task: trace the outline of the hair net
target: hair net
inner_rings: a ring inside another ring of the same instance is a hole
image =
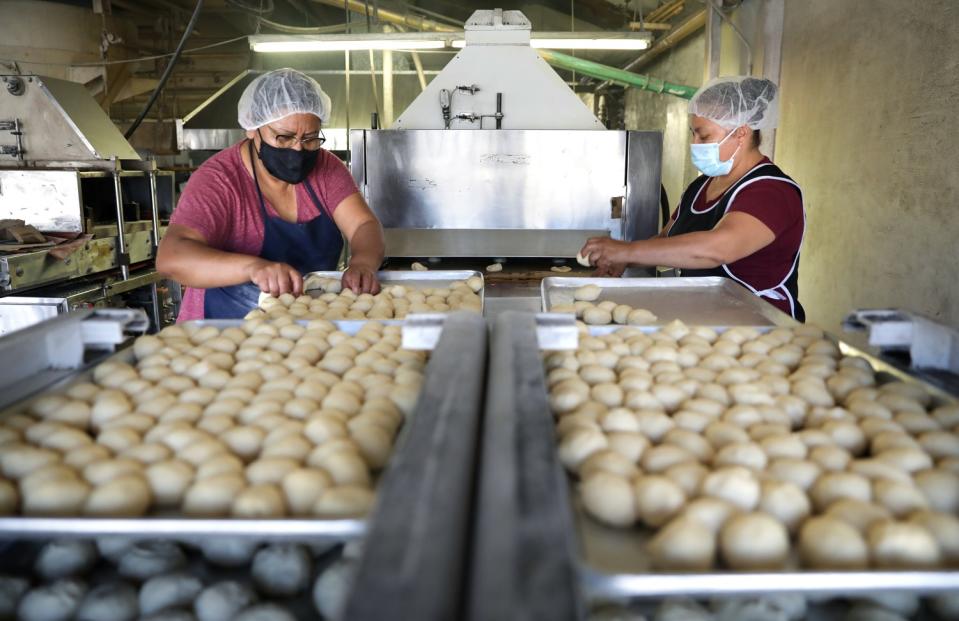
[[[328,120],[332,102],[315,79],[293,69],[285,68],[271,71],[258,77],[246,87],[240,98],[238,105],[238,122],[245,130],[253,130],[278,120],[292,114],[303,113],[314,114],[325,124]]]
[[[727,129],[734,129],[745,125],[754,130],[763,130],[775,128],[778,123],[778,87],[772,81],[746,76],[714,78],[702,86],[694,95],[688,105],[689,113],[708,119]]]

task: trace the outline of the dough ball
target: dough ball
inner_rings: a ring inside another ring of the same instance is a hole
[[[814,447],[809,453],[809,459],[820,466],[823,470],[830,471],[838,471],[845,470],[851,461],[851,454],[846,450],[837,446],[828,445]]]
[[[959,457],[959,437],[954,433],[942,431],[930,431],[921,434],[918,439],[920,445],[923,450],[934,459],[938,459],[952,457]]]
[[[698,603],[692,600],[683,598],[667,598],[662,600],[656,611],[654,621],[714,621],[714,615]]]
[[[380,426],[373,424],[356,424],[351,427],[351,436],[359,447],[361,455],[371,469],[380,470],[386,465],[392,450],[392,433]],[[352,420],[355,422],[362,414]]]
[[[57,477],[41,481],[27,488],[22,488],[21,510],[24,515],[72,516],[82,513],[90,497],[91,487],[85,482],[74,477]]]
[[[783,434],[776,433],[760,439],[759,444],[766,455],[768,459],[786,458],[799,459],[803,459],[807,456],[808,450],[806,446],[798,436],[789,433]],[[753,434],[753,428],[751,428],[749,433]]]
[[[138,597],[140,615],[150,615],[165,609],[190,606],[203,589],[203,584],[199,578],[188,573],[177,572],[159,575],[150,578],[142,585]],[[217,538],[210,541],[219,541]]]
[[[258,590],[263,594],[280,597],[292,596],[303,591],[308,587],[312,571],[311,557],[303,546],[292,544],[274,544],[261,549],[255,554],[251,568],[251,576]]]
[[[696,460],[705,463],[709,463],[713,457],[713,450],[711,444],[700,434],[686,429],[676,428],[666,433],[662,439],[664,443],[677,446],[682,448],[690,454],[694,456]]]
[[[880,605],[869,602],[859,602],[851,608],[842,621],[907,621],[907,618]]]
[[[580,484],[580,492],[586,511],[601,522],[615,526],[631,526],[636,520],[636,506],[634,490],[628,478],[606,471],[594,471]]]
[[[735,505],[724,500],[707,496],[703,496],[693,500],[686,505],[682,512],[684,517],[697,521],[714,533],[718,533],[727,520],[740,511]]]
[[[313,601],[317,611],[326,619],[341,619],[348,595],[352,590],[358,568],[356,561],[345,557],[336,561],[321,573],[314,584],[312,592]]]
[[[938,566],[940,560],[940,552],[935,538],[924,528],[918,524],[910,522],[883,521],[873,525],[868,529],[867,537],[873,561],[877,567],[884,569],[908,569],[931,568]]]
[[[247,608],[240,612],[235,618],[236,621],[296,621],[296,617],[284,608],[276,604],[270,604],[258,604]]]
[[[936,539],[944,562],[951,567],[955,567],[959,562],[959,519],[954,515],[941,512],[924,510],[913,513],[909,518],[910,522],[920,525]]]
[[[331,478],[324,470],[311,468],[300,468],[291,471],[283,477],[281,485],[287,505],[293,515],[306,515],[310,514],[314,505],[322,492],[334,484]]]
[[[581,301],[594,301],[598,299],[601,294],[602,290],[600,287],[594,284],[590,284],[577,288],[573,293],[574,300]]]
[[[868,502],[872,497],[870,481],[862,475],[849,472],[826,472],[815,482],[810,490],[810,496],[817,511],[822,511],[835,501],[845,498],[849,498]]]
[[[0,618],[5,619],[13,619],[15,615],[18,603],[24,594],[28,591],[30,584],[29,579],[15,576],[6,576],[0,575]]]
[[[644,452],[641,462],[643,470],[650,473],[657,473],[662,472],[675,465],[688,462],[696,462],[696,456],[679,446],[668,444],[662,444],[651,448]]]
[[[334,486],[324,490],[320,495],[313,508],[313,515],[334,519],[345,519],[365,516],[371,509],[375,500],[373,492],[367,487],[352,485],[345,485],[341,486]]]
[[[67,579],[48,584],[29,591],[21,599],[17,608],[17,618],[22,621],[69,621],[73,619],[87,590],[86,584],[76,579]]]
[[[112,582],[99,585],[87,592],[81,603],[76,616],[76,621],[128,621],[137,617],[138,607],[137,590],[127,582]]]
[[[124,474],[97,486],[92,490],[87,498],[84,508],[84,514],[92,516],[115,516],[138,517],[144,515],[150,506],[152,499],[150,488],[142,474]]]
[[[755,512],[736,515],[729,519],[720,531],[719,539],[722,558],[730,568],[740,570],[774,570],[782,567],[789,552],[789,537],[786,528],[777,520],[764,513]]]
[[[606,325],[612,322],[612,315],[610,311],[597,307],[586,309],[583,314],[583,320],[586,324],[593,325]]]
[[[687,461],[671,466],[665,470],[664,474],[681,488],[687,497],[691,498],[695,496],[700,488],[703,480],[708,475],[709,470],[698,462],[692,461]]]
[[[872,525],[883,521],[890,520],[892,516],[885,508],[872,503],[854,499],[841,499],[829,505],[825,512],[825,516],[836,518],[854,527],[858,532],[864,536]]]
[[[201,540],[200,550],[206,560],[215,565],[225,567],[241,567],[250,563],[256,550],[261,546],[259,541],[245,537],[219,537]]]
[[[614,451],[610,449],[604,449],[593,454],[582,463],[578,471],[581,480],[585,480],[595,473],[600,472],[606,472],[618,475],[627,479],[632,479],[639,475],[639,470],[633,462]]]
[[[636,502],[637,515],[645,524],[651,527],[657,527],[667,522],[681,510],[686,501],[686,496],[678,485],[667,477],[659,475],[650,475],[638,478],[635,482],[634,487]]]
[[[160,540],[149,540],[135,542],[120,559],[117,565],[117,571],[123,577],[133,579],[141,582],[158,575],[181,569],[186,565],[186,558],[178,545],[172,541]]]
[[[256,602],[258,598],[253,590],[239,582],[231,581],[223,581],[208,587],[201,592],[194,602],[194,611],[198,621],[234,621],[241,610]]]
[[[912,478],[908,472],[904,471],[889,463],[873,458],[859,459],[853,461],[848,465],[847,469],[851,472],[864,476],[875,481],[884,479],[908,484],[912,485]]]
[[[955,514],[959,513],[959,474],[942,469],[930,469],[917,472],[914,477],[915,483],[924,495],[931,508],[941,512]]]
[[[759,481],[749,470],[741,466],[726,466],[712,471],[703,481],[700,490],[700,495],[715,497],[729,502],[743,511],[751,511],[758,505],[761,493]]]
[[[18,480],[34,471],[46,466],[54,464],[62,460],[58,452],[47,449],[42,449],[24,445],[6,445],[0,453],[0,469],[6,478]]]
[[[904,483],[881,478],[873,483],[873,493],[876,503],[886,508],[895,518],[902,518],[915,511],[928,508],[928,504],[922,492],[911,483]]]
[[[876,459],[897,467],[904,471],[912,473],[931,468],[933,464],[931,457],[920,449],[906,448],[894,448],[880,452],[876,455]]]
[[[9,481],[0,478],[0,516],[16,514],[19,502],[19,495],[16,486]]]
[[[235,498],[233,502],[231,512],[234,517],[265,519],[283,517],[286,512],[284,497],[278,486],[273,484],[261,484],[248,487],[241,491]]]
[[[713,461],[714,467],[735,466],[742,466],[757,471],[762,471],[765,467],[767,463],[767,457],[761,446],[755,443],[747,442],[745,443],[734,443],[723,446],[716,455]]]
[[[644,451],[651,445],[644,435],[636,432],[611,432],[606,435],[608,448],[619,454],[628,460],[633,463],[638,463],[641,458]]]
[[[565,436],[560,443],[558,451],[560,460],[570,471],[577,471],[580,464],[595,452],[605,449],[609,445],[606,436],[600,431],[589,429],[575,429]]]
[[[91,569],[98,559],[96,547],[92,541],[76,539],[77,540],[56,540],[46,543],[41,549],[34,563],[34,571],[43,579],[51,581],[85,573]]]
[[[811,513],[811,504],[805,492],[793,483],[774,480],[768,480],[761,483],[761,494],[758,509],[779,520],[792,533],[796,532],[800,525]]]
[[[632,326],[639,325],[647,325],[655,323],[658,319],[656,315],[648,310],[644,309],[634,309],[627,315],[627,323]]]
[[[716,535],[710,528],[693,518],[682,515],[672,520],[649,541],[647,548],[652,566],[659,569],[670,571],[707,571],[714,566],[716,553]]]
[[[181,507],[184,514],[191,516],[199,516],[213,517],[225,515],[229,513],[234,497],[246,486],[246,482],[242,476],[234,473],[230,473],[203,478],[195,481],[187,490],[184,496]]]
[[[799,540],[800,555],[804,566],[812,569],[835,570],[854,570],[867,568],[869,563],[869,550],[864,539],[859,530],[840,519],[827,516],[817,516],[805,521],[800,529]]]

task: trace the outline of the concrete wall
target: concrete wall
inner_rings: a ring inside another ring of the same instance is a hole
[[[633,89],[626,89],[625,120],[626,130],[660,130],[664,132],[663,156],[663,182],[669,197],[671,208],[675,208],[684,189],[698,174],[689,159],[689,133],[686,100]],[[704,36],[694,35],[638,72],[677,83],[698,86],[703,82]]]
[[[956,275],[959,238],[959,163],[952,157],[959,142],[959,126],[955,121],[959,91],[959,3],[954,0],[927,0],[915,3],[898,0],[809,0],[786,3],[781,86],[783,95],[776,161],[804,187],[809,222],[800,271],[801,298],[812,321],[834,330],[846,311],[858,307],[900,307],[924,313],[953,325],[959,325],[959,279]]]

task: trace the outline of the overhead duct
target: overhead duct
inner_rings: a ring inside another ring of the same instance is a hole
[[[546,61],[555,66],[574,71],[594,78],[601,79],[626,86],[661,94],[666,94],[690,100],[697,89],[691,86],[670,83],[660,79],[635,73],[568,55],[548,50],[539,50],[540,54]]]

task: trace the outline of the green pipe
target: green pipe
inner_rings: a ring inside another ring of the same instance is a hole
[[[614,67],[578,58],[550,50],[538,49],[539,53],[549,64],[603,80],[607,80],[624,86],[636,88],[662,94],[664,93],[685,99],[691,99],[697,88],[690,86],[670,83],[660,79],[627,71]]]

